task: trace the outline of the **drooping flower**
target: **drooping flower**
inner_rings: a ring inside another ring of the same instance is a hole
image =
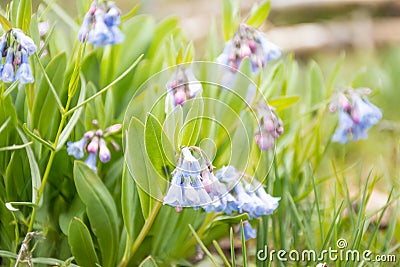
[[[85,15],[80,29],[78,35],[78,39],[82,42],[88,41],[96,46],[101,46],[117,44],[122,42],[125,37],[119,28],[121,21],[120,15],[120,11],[113,2],[107,1],[93,1],[89,10]]]
[[[73,156],[77,159],[82,159],[84,156],[84,152],[87,141],[87,139],[85,138],[83,138],[78,141],[74,142],[68,142],[67,145],[67,149],[68,155]]]
[[[111,160],[111,153],[107,145],[107,140],[109,140],[113,148],[117,151],[119,150],[119,146],[111,136],[117,133],[121,128],[121,124],[116,124],[109,127],[104,131],[100,129],[90,130],[84,133],[83,137],[79,141],[67,143],[67,149],[68,155],[73,156],[77,159],[81,159],[84,158],[86,152],[88,156],[85,161],[88,166],[95,171],[97,170],[96,165],[96,158],[97,154],[101,162],[105,163]],[[92,123],[94,127],[99,127],[97,120],[93,120]]]
[[[3,66],[2,74],[1,79],[5,82],[9,83],[14,82],[15,78],[14,71],[13,58],[14,60],[14,53],[12,48],[7,49],[7,53],[5,63]]]
[[[28,63],[28,55],[23,49],[21,52],[22,60],[21,58],[21,63],[16,73],[15,79],[20,81],[21,84],[25,84],[34,82],[34,78],[29,64]]]
[[[97,172],[97,165],[96,161],[97,157],[97,153],[89,153],[89,156],[86,158],[85,163],[87,166],[95,172]]]
[[[350,135],[352,139],[354,141],[361,139],[366,139],[368,136],[367,131],[382,118],[382,114],[381,110],[371,103],[368,100],[365,96],[372,91],[369,89],[362,88],[358,89],[348,89],[343,93],[339,93],[336,101],[332,103],[330,108],[332,112],[338,110],[339,124],[332,138],[333,142],[347,143]]]
[[[243,221],[243,229],[245,241],[256,238],[257,234],[256,230],[252,228],[251,224],[247,221]]]
[[[257,127],[255,135],[255,140],[261,150],[268,150],[274,146],[275,140],[284,132],[282,120],[278,116],[275,111],[273,107],[269,106],[263,102],[261,102],[257,110],[259,119],[259,127]]]
[[[202,92],[202,86],[200,82],[196,78],[190,68],[185,68],[181,66],[178,66],[166,86],[168,91],[167,96],[165,101],[166,113],[172,105],[172,108],[178,105],[185,105],[186,101],[195,97]]]
[[[192,155],[191,151],[192,147],[183,147],[181,151],[178,163],[174,171],[172,172],[173,176],[171,184],[165,197],[164,198],[164,204],[176,207],[192,207],[196,208],[211,203],[211,198],[206,191],[202,183],[202,163]]]
[[[245,24],[241,24],[232,39],[226,43],[223,53],[217,58],[217,62],[221,64],[228,65],[234,71],[238,69],[243,59],[247,57],[250,58],[252,68],[253,72],[257,72],[259,69],[264,67],[266,63],[278,58],[281,54],[281,49],[273,43],[269,42],[264,34],[256,29]]]
[[[13,28],[5,33],[0,38],[0,61],[1,63],[4,54],[6,58],[3,66],[0,62],[0,77],[3,82],[10,83],[19,80],[21,85],[28,83],[32,83],[34,80],[31,69],[28,62],[28,56],[32,54],[36,51],[36,46],[31,38],[26,35],[19,29]]]

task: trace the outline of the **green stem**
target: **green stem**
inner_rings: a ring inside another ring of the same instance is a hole
[[[151,214],[150,215],[146,221],[140,232],[130,250],[130,254],[129,257],[125,257],[125,254],[121,262],[120,261],[119,267],[123,267],[127,265],[129,261],[136,252],[142,243],[144,239],[150,230],[157,216],[159,211],[162,206],[162,202],[157,201],[155,205],[152,210]]]
[[[54,143],[53,144],[54,148],[55,149],[50,152],[50,156],[43,176],[42,183],[38,191],[38,196],[35,204],[36,204],[33,208],[33,209],[28,228],[28,233],[32,231],[33,230],[33,226],[35,219],[37,207],[43,194],[45,186],[47,182],[53,162],[55,157],[56,152],[56,148],[67,117],[67,112],[71,103],[72,97],[68,97],[67,103],[63,113],[62,112],[61,119],[55,139]]]

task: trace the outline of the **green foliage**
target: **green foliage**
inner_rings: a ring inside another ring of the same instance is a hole
[[[270,63],[255,74],[248,57],[242,61],[238,71],[228,77],[232,85],[221,84],[221,67],[211,62],[192,62],[202,58],[192,41],[187,41],[180,28],[178,17],[169,17],[159,22],[151,15],[135,14],[138,10],[137,5],[122,18],[126,40],[119,45],[102,48],[79,44],[76,37],[82,19],[90,2],[78,0],[78,18],[71,18],[55,1],[43,0],[35,11],[30,0],[13,0],[7,14],[0,14],[0,23],[4,32],[16,26],[30,35],[36,44],[44,40],[44,47],[31,57],[30,63],[35,79],[34,84],[0,83],[0,266],[14,266],[24,238],[31,231],[46,237],[31,240],[27,250],[32,252],[32,262],[41,266],[190,266],[200,246],[206,255],[204,264],[241,266],[285,266],[276,258],[270,263],[256,260],[256,252],[266,245],[277,250],[335,248],[340,237],[346,239],[350,248],[361,251],[369,249],[376,254],[398,254],[400,235],[398,227],[399,168],[387,153],[388,149],[398,156],[398,93],[400,52],[395,48],[377,56],[377,61],[369,62],[364,58],[324,58],[306,63],[296,60],[292,54]],[[258,179],[271,195],[281,197],[278,209],[271,215],[251,220],[251,225],[257,228],[257,241],[244,241],[243,221],[250,220],[248,214],[205,213],[202,209],[184,208],[182,213],[163,203],[181,146],[197,146],[202,148],[217,169],[230,164]],[[349,84],[369,87],[380,86],[381,92],[374,96],[389,122],[371,131],[369,140],[342,146],[330,143],[337,120],[328,114],[327,106],[335,89]],[[112,139],[123,150],[113,152],[109,163],[97,163],[97,174],[81,160],[75,160],[66,151],[66,142],[79,140],[87,130],[93,130],[93,120],[97,120],[102,129],[116,123],[123,123],[122,134],[103,137],[108,141]],[[273,151],[260,151],[254,140],[258,119],[255,108],[259,100],[266,100],[283,120],[285,132],[277,141]],[[191,68],[203,87],[202,95],[186,101],[185,105],[166,108],[167,84],[177,65],[183,68]],[[206,58],[213,61],[223,49],[217,33],[222,32],[226,41],[232,37],[241,21],[239,0],[222,0],[222,27],[212,24],[206,50]],[[266,19],[270,10],[270,1],[263,1],[253,7],[244,22],[258,28]],[[370,197],[377,188],[391,193],[379,211],[369,212]],[[38,22],[59,20],[44,37],[39,36]],[[229,239],[229,248],[225,249],[220,241],[224,238]],[[353,266],[357,264],[337,262],[336,266]],[[391,214],[386,222],[381,210]],[[354,73],[363,65],[368,66],[364,71]],[[306,265],[314,266],[317,262],[307,260]],[[379,229],[384,221],[387,229]],[[354,197],[350,191],[358,190]],[[248,93],[254,88],[254,96]]]

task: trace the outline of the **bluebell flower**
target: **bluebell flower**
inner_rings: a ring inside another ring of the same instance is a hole
[[[13,31],[14,35],[18,42],[25,51],[27,51],[28,55],[30,55],[36,52],[37,48],[32,39],[26,35],[25,34],[24,32],[19,29],[13,29]]]
[[[109,161],[111,157],[111,155],[110,150],[109,150],[105,141],[102,137],[100,140],[99,149],[99,158],[101,162],[105,163]]]
[[[80,29],[78,33],[78,40],[81,42],[85,42],[88,38],[88,37],[90,30],[90,26],[92,23],[92,16],[88,14],[86,14],[84,18]]]
[[[111,44],[111,45],[120,43],[126,38],[119,28],[120,22],[121,24],[120,12],[114,3],[106,1],[99,3],[93,0],[90,10],[86,14],[83,21],[82,25],[78,34],[78,39],[82,42],[87,41],[97,46],[103,46]]]
[[[67,142],[67,149],[68,155],[73,156],[77,159],[82,159],[84,156],[84,151],[87,140],[86,138],[83,138],[78,141],[74,142]]]
[[[284,130],[282,121],[275,112],[273,107],[271,107],[262,102],[257,110],[259,118],[260,123],[259,127],[257,127],[255,135],[255,140],[261,150],[268,150],[272,148],[275,144],[275,140],[282,134]]]
[[[95,13],[95,23],[93,28],[90,32],[89,31],[88,42],[93,44],[96,46],[104,46],[111,43],[113,40],[113,38],[112,34],[107,26],[104,21],[104,12],[98,9]]]
[[[97,173],[97,168],[96,164],[97,158],[97,153],[89,153],[89,156],[86,158],[85,163],[87,166],[95,172]]]
[[[0,55],[2,58],[3,52],[4,52],[7,45],[7,38],[6,40],[5,36],[1,36],[0,39]],[[1,65],[1,61],[0,63]]]
[[[114,3],[109,3],[108,7],[110,7],[105,15],[104,20],[107,26],[111,27],[115,26],[119,26],[121,24],[120,11],[116,6]]]
[[[99,136],[95,135],[92,139],[90,143],[89,143],[87,147],[87,151],[90,153],[97,153],[97,152],[99,148]]]
[[[195,97],[202,92],[202,86],[200,82],[196,78],[193,73],[191,69],[189,68],[184,69],[182,66],[178,66],[168,82],[166,86],[168,92],[165,101],[165,112],[167,113],[178,105],[185,105],[186,101]]]
[[[224,195],[221,200],[224,205],[224,210],[227,215],[229,215],[233,213],[235,211],[239,211],[239,206],[238,202],[233,196],[231,193],[228,193]]]
[[[338,114],[339,121],[337,129],[332,137],[333,142],[347,143],[351,135],[353,141],[356,141],[360,139],[366,139],[368,136],[367,132],[370,128],[381,120],[382,116],[381,110],[371,103],[364,97],[361,96],[370,92],[371,91],[362,88],[357,90],[349,89],[345,92],[348,96],[342,93],[339,93],[338,101],[338,105],[334,103],[330,105],[334,107],[338,106]],[[336,111],[333,107],[332,111]]]
[[[334,142],[347,143],[348,141],[348,134],[352,131],[354,123],[350,115],[342,109],[339,109],[339,123],[337,128],[335,132],[332,137],[332,141]]]
[[[13,62],[14,57],[14,53],[12,48],[8,48],[6,58],[5,63],[3,66],[3,68],[1,78],[4,82],[10,83],[15,81],[14,69]]]
[[[244,24],[241,24],[232,39],[227,42],[221,55],[217,57],[216,61],[221,64],[228,65],[234,73],[238,69],[243,59],[247,57],[250,59],[253,72],[258,72],[259,69],[264,67],[266,63],[276,59],[281,56],[281,49],[273,43],[269,42],[263,33],[254,28]]]
[[[263,204],[264,213],[261,215],[268,215],[272,213],[278,207],[280,198],[278,197],[273,197],[265,192],[265,191],[261,184],[259,184],[257,189],[256,192],[256,193],[258,197],[263,202],[262,206]]]
[[[247,221],[244,221],[243,224],[243,228],[245,241],[249,241],[247,240],[252,239],[256,238],[257,234],[256,230],[252,228],[251,224]],[[240,235],[241,237],[241,234]]]
[[[192,207],[196,208],[212,203],[211,198],[205,190],[201,180],[201,166],[198,160],[193,156],[188,148],[184,147],[181,151],[180,159],[176,168],[173,172],[173,176],[171,184],[165,197],[164,198],[164,203],[176,207]]]
[[[21,84],[25,84],[34,82],[34,78],[29,64],[28,63],[28,56],[27,54],[23,49],[21,53],[22,55],[22,57],[21,64],[20,64],[16,73],[16,80],[19,80]]]

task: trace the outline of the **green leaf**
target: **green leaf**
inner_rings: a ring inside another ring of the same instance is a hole
[[[65,22],[72,30],[76,32],[79,30],[79,26],[75,21],[74,19],[69,16],[67,12],[66,12],[58,5],[52,0],[43,0],[43,2],[45,2],[49,8],[51,8],[59,18]]]
[[[12,29],[12,25],[11,24],[5,17],[0,14],[0,23],[4,31],[5,32],[10,31],[8,30]]]
[[[253,123],[250,112],[245,112],[241,115],[239,124],[235,131],[235,132],[232,138],[232,147],[230,164],[240,171],[245,171],[249,162],[249,157],[253,140],[253,135],[254,129]]]
[[[20,145],[15,145],[4,147],[0,147],[0,152],[3,151],[11,151],[25,148],[25,147],[29,146],[34,142],[30,142]]]
[[[149,113],[148,114],[145,126],[145,139],[146,151],[151,163],[160,175],[160,177],[169,177],[169,172],[166,172],[166,170],[172,170],[174,167],[175,157],[173,149],[171,144],[162,128],[161,124],[153,114]]]
[[[140,264],[139,267],[156,267],[158,266],[155,261],[152,257],[153,256],[149,256],[143,260]]]
[[[71,221],[69,225],[68,234],[68,242],[70,246],[73,257],[74,256],[75,260],[78,264],[82,266],[86,266],[90,267],[91,266],[96,267],[99,262],[97,257],[92,239],[89,231],[87,227],[80,219],[75,217]]]
[[[148,218],[155,202],[154,198],[160,198],[162,194],[166,189],[168,181],[162,178],[150,161],[146,147],[145,140],[145,127],[141,121],[134,117],[133,116],[127,129],[126,144],[125,158],[129,170],[137,185],[143,216],[146,220]]]
[[[240,20],[239,11],[240,7],[239,6],[239,1],[233,0],[223,0],[223,5],[222,9],[223,9],[222,13],[223,17],[222,22],[223,26],[223,30],[225,41],[226,41],[233,37],[234,32],[235,32],[239,25],[239,18]]]
[[[30,24],[32,9],[32,5],[31,0],[20,0],[19,2],[17,14],[17,22],[16,26],[26,33],[28,33]]]
[[[174,30],[176,29],[179,24],[179,21],[177,17],[169,17],[160,22],[155,30],[154,34],[154,38],[148,51],[148,56],[149,58],[153,58],[156,53],[160,48],[161,44],[162,45],[169,40],[166,38],[169,37]]]
[[[32,184],[31,182],[32,188],[32,203],[36,204],[41,205],[42,199],[38,199],[38,191],[41,186],[41,176],[40,172],[39,167],[32,149],[30,146],[26,146],[28,147],[25,147],[27,154],[29,162],[31,174]],[[26,143],[29,141],[27,139],[21,130],[17,128],[17,130],[23,142]]]
[[[272,100],[268,101],[268,104],[273,107],[278,111],[282,111],[295,104],[300,98],[299,96],[282,96],[284,97],[279,97]]]
[[[136,238],[140,230],[142,225],[144,224],[144,220],[142,214],[139,196],[134,180],[129,171],[126,164],[124,164],[123,172],[122,176],[121,195],[122,215],[127,232],[131,242]]]
[[[80,117],[83,110],[83,107],[76,109],[67,124],[62,131],[60,135],[58,143],[56,146],[56,151],[60,150],[68,139],[72,131],[79,120]],[[79,97],[77,105],[79,105],[84,101],[86,93],[86,82],[82,74],[81,79],[81,88]]]
[[[30,129],[37,129],[41,135],[45,140],[54,140],[58,127],[60,114],[54,111],[58,109],[62,111],[62,105],[60,98],[67,65],[67,57],[66,53],[60,53],[51,60],[49,64],[45,67],[44,76],[38,79],[36,86],[34,102],[32,110],[32,123],[28,125]],[[59,86],[49,86],[49,84],[57,85]],[[58,98],[57,102],[53,100]],[[44,116],[44,114],[48,114],[48,116]]]
[[[254,5],[246,22],[247,25],[255,27],[260,27],[267,17],[270,11],[271,7],[271,2],[268,0],[267,1],[263,1],[262,3]]]
[[[314,61],[313,60],[310,64],[308,71],[308,83],[310,98],[310,105],[313,106],[322,102],[326,91],[323,74],[318,64]]]
[[[79,161],[75,161],[74,168],[74,179],[77,191],[84,204],[86,205],[86,209],[91,227],[98,241],[102,257],[102,266],[115,266],[116,259],[119,241],[118,220],[117,208],[111,195],[99,177],[84,163]]]
[[[204,103],[202,97],[197,97],[187,102],[186,105],[191,105],[184,122],[180,145],[189,146],[196,145],[198,140],[201,129],[203,110],[204,112]]]
[[[242,221],[250,219],[247,213],[243,213],[234,216],[222,215],[218,216],[215,218],[210,226],[210,229],[215,226],[219,225],[220,224],[237,224],[241,222]]]

